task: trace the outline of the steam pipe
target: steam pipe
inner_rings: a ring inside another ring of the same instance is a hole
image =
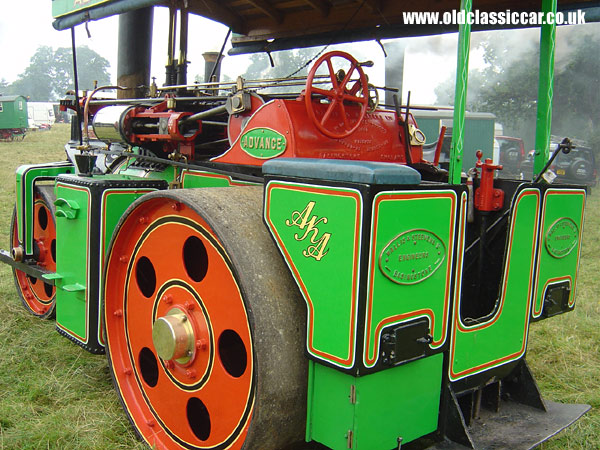
[[[89,131],[88,126],[89,108],[90,102],[93,97],[98,91],[105,90],[111,90],[116,89],[118,92],[121,91],[127,90],[127,88],[122,86],[101,86],[94,89],[91,93],[86,99],[84,109],[84,131],[86,146],[89,141]]]
[[[72,50],[73,68],[73,72],[75,95],[76,119],[77,120],[79,141],[80,145],[83,145],[82,139],[81,126],[82,122],[81,109],[79,102],[79,94],[78,75],[76,53],[75,28],[73,26],[71,29]]]

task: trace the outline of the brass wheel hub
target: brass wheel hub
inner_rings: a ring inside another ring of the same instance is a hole
[[[184,364],[188,363],[193,357],[195,345],[195,337],[193,327],[187,315],[180,308],[173,308],[164,316],[157,319],[154,323],[152,330],[152,338],[155,350],[160,358],[164,360],[175,360],[176,363]]]

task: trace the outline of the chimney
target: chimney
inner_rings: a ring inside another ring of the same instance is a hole
[[[219,52],[206,52],[202,54],[205,60],[205,73],[204,78],[205,82],[220,81],[221,64],[224,57],[222,55],[218,62],[217,60],[219,57]],[[209,79],[212,73],[213,79]]]

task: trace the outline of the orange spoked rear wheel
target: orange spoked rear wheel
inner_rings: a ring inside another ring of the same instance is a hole
[[[305,368],[302,355],[302,342],[295,326],[287,342],[272,341],[264,350],[263,334],[262,309],[271,314],[275,307],[255,304],[271,294],[281,295],[281,286],[269,293],[264,286],[250,285],[240,276],[235,248],[224,245],[225,226],[205,212],[206,200],[198,200],[198,193],[185,191],[151,194],[132,206],[120,223],[111,243],[105,279],[105,321],[108,355],[114,380],[126,411],[139,434],[149,445],[161,449],[240,449],[244,448],[279,449],[302,438],[304,414],[296,412],[299,406],[290,404],[290,410],[273,410],[280,393],[271,391],[285,388],[280,379],[276,383],[272,378],[283,377],[288,392],[282,393],[283,398],[296,403],[305,403],[305,386],[295,386]],[[290,369],[283,366],[274,374],[271,354],[283,347],[294,358],[292,377],[282,374]],[[218,203],[230,202],[235,188],[214,189],[220,193]],[[242,228],[261,226],[259,209],[251,224],[241,224],[242,218],[230,217]],[[297,429],[281,433],[277,428],[289,419],[300,422]],[[274,246],[267,238],[253,245],[253,252],[262,253],[260,246],[267,244],[269,256]],[[290,303],[295,311],[301,307],[300,300],[292,294]],[[268,318],[283,325],[289,317]],[[252,195],[260,200],[261,190],[250,188]],[[284,276],[283,289],[290,289],[289,281]],[[248,292],[257,289],[262,292],[257,296]],[[256,447],[256,439],[261,439],[261,445]],[[261,387],[270,384],[266,390]]]
[[[53,186],[37,186],[34,192],[33,237],[34,258],[37,264],[50,272],[56,272],[56,227],[54,213],[55,212]],[[56,288],[52,285],[28,275],[24,272],[14,269],[13,273],[17,291],[26,309],[34,315],[41,318],[49,318],[54,316],[55,308],[55,298]],[[11,248],[19,248],[23,243],[19,241],[16,209],[13,214],[11,229]]]

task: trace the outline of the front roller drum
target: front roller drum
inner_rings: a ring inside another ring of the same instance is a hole
[[[54,204],[55,198],[53,186],[47,185],[39,185],[34,188],[34,206],[32,222],[33,230],[33,237],[34,259],[36,264],[51,272],[56,272],[56,235],[55,208]],[[12,269],[16,288],[19,296],[26,310],[35,316],[44,319],[53,318],[55,314],[56,287],[31,276],[20,270]],[[14,258],[20,260],[23,256],[23,245],[18,236],[18,217],[16,207],[12,217],[10,233],[11,241],[10,242]]]
[[[116,387],[130,420],[140,436],[153,449],[221,449],[282,450],[303,439],[305,430],[307,365],[304,355],[305,306],[262,221],[262,187],[238,187],[156,192],[145,196],[131,206],[119,223],[110,247],[105,276],[105,326],[109,364]]]

